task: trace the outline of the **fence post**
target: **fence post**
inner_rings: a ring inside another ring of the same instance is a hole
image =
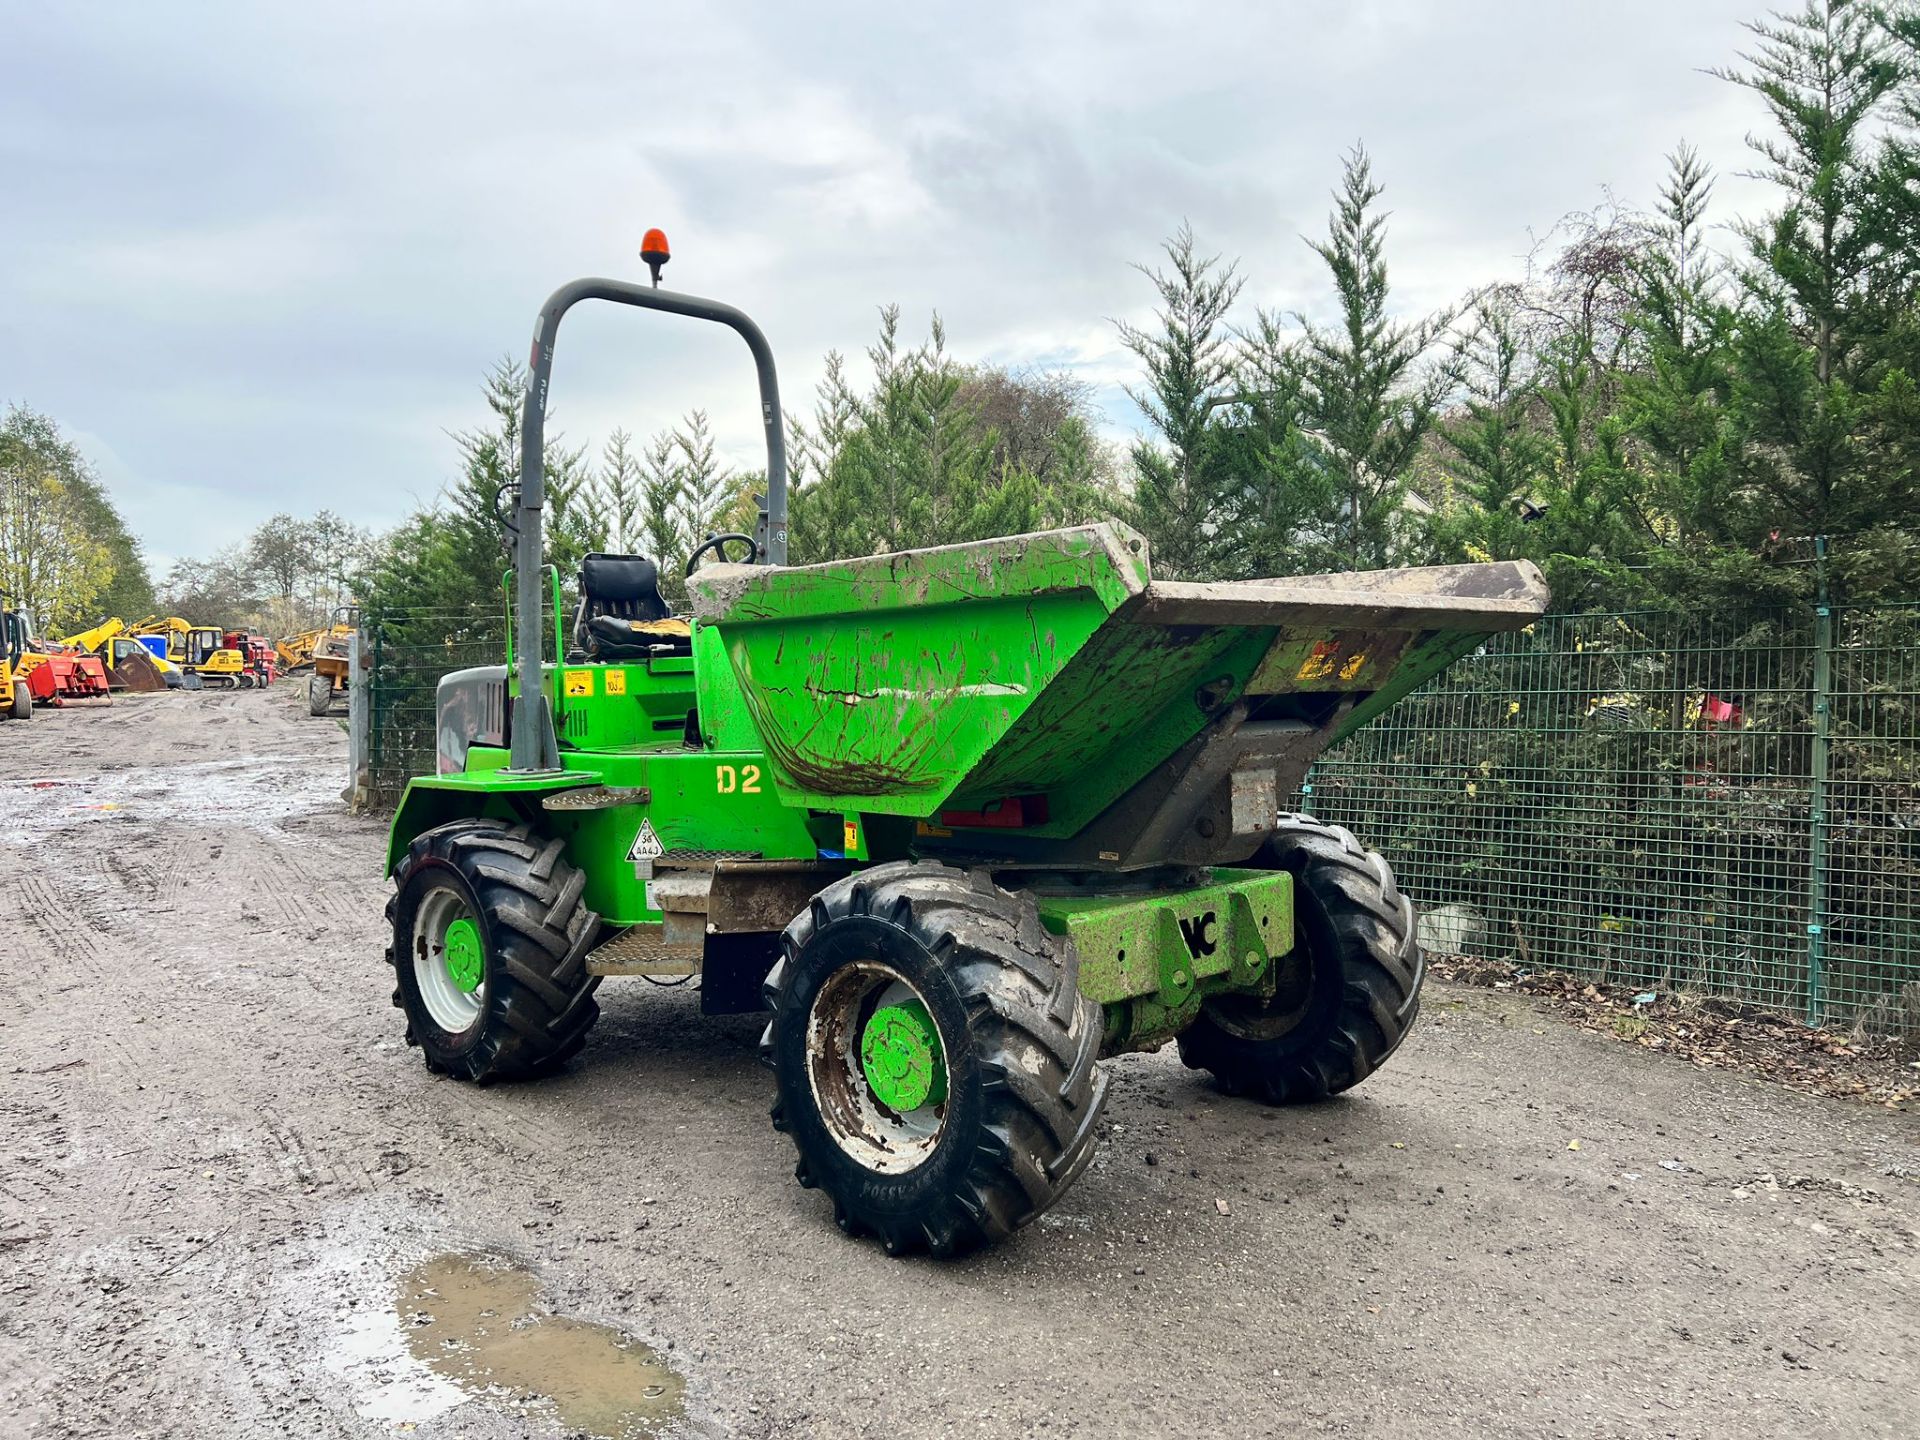
[[[382,746],[383,728],[379,711],[379,683],[383,673],[383,628],[377,625],[372,630],[372,667],[365,672],[366,708],[368,719],[368,782],[369,803],[374,806],[384,805],[385,797],[382,788],[383,763]]]
[[[345,796],[352,811],[358,813],[368,809],[370,776],[369,759],[370,725],[363,634],[357,627],[348,637],[348,687],[349,784]]]
[[[1817,584],[1814,632],[1811,764],[1809,802],[1810,837],[1808,891],[1807,1022],[1817,1027],[1822,1020],[1825,947],[1824,943],[1827,882],[1828,798],[1831,722],[1830,710],[1833,621],[1827,577],[1825,536],[1814,536]]]

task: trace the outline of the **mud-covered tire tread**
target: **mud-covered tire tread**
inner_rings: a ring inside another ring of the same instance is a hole
[[[478,901],[492,956],[485,1026],[477,1044],[449,1063],[428,1056],[429,1068],[479,1083],[533,1077],[561,1067],[580,1050],[600,1011],[593,997],[601,978],[586,974],[585,957],[600,933],[600,918],[581,903],[585,876],[561,859],[565,846],[524,826],[488,819],[464,819],[440,826],[417,837],[395,871],[395,894],[386,907],[390,926],[398,919],[400,894],[421,867],[446,867],[457,873]],[[386,954],[398,977],[402,939],[397,932]],[[406,1035],[409,1044],[421,1044],[411,1016]],[[394,1004],[406,1008],[401,986],[395,986]]]
[[[832,1156],[812,1156],[783,1095],[774,1100],[773,1128],[792,1137],[800,1154],[795,1176],[804,1187],[825,1189],[834,1202],[836,1223],[850,1235],[876,1234],[891,1255],[926,1249],[944,1258],[1002,1239],[1052,1205],[1084,1169],[1094,1152],[1108,1078],[1097,1067],[1103,1021],[1101,1009],[1078,992],[1078,956],[1070,941],[1044,931],[1033,898],[1000,890],[986,871],[964,871],[932,862],[900,861],[872,867],[827,887],[787,929],[762,993],[774,1015],[762,1038],[762,1058],[775,1065],[775,1033],[801,952],[820,929],[855,916],[897,928],[920,945],[953,980],[978,1066],[984,1105],[960,1183],[911,1222],[863,1203],[861,1194],[836,1192]],[[1017,1059],[1030,1051],[1041,1056],[1038,1076]]]
[[[1414,910],[1383,857],[1361,844],[1349,830],[1299,813],[1282,814],[1257,863],[1288,871],[1296,878],[1295,905],[1303,911],[1302,944],[1315,933],[1336,948],[1342,964],[1338,1000],[1326,1015],[1302,1022],[1320,1025],[1318,1035],[1296,1037],[1283,1055],[1269,1043],[1252,1041],[1221,1028],[1205,1012],[1177,1038],[1181,1058],[1188,1067],[1209,1070],[1222,1090],[1277,1105],[1317,1100],[1353,1087],[1373,1073],[1400,1045],[1417,1017],[1424,966]],[[1317,921],[1307,912],[1317,906]]]

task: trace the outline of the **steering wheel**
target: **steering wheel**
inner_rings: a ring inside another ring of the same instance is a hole
[[[737,531],[711,535],[690,554],[686,563],[684,574],[690,577],[698,566],[699,559],[709,551],[713,551],[725,561],[724,549],[729,543],[738,542],[745,544],[747,551],[746,559],[735,563],[753,564],[758,558],[759,550],[756,540],[750,535]]]

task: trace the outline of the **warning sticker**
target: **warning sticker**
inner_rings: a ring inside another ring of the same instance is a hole
[[[609,696],[620,696],[626,694],[626,671],[617,669],[610,669],[605,672],[604,678],[605,684],[605,693]]]
[[[594,671],[586,669],[569,669],[564,671],[564,694],[568,697],[591,697],[594,693]]]
[[[659,857],[664,853],[664,848],[649,820],[643,820],[627,857],[631,862],[650,861]]]

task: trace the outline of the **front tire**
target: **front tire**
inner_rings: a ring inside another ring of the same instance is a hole
[[[942,1257],[1004,1238],[1053,1204],[1089,1162],[1107,1081],[1096,1065],[1103,1030],[1101,1009],[1077,990],[1078,957],[1069,941],[1046,933],[1032,901],[997,889],[986,875],[931,863],[902,862],[873,867],[828,886],[787,929],[765,993],[774,1015],[761,1046],[777,1077],[773,1125],[792,1138],[798,1151],[797,1180],[832,1197],[837,1224],[850,1235],[876,1233],[893,1255],[924,1246]]]
[[[10,704],[10,717],[17,720],[31,719],[33,714],[33,700],[24,678],[16,678]]]
[[[333,689],[330,679],[322,675],[316,674],[310,677],[308,688],[310,713],[314,716],[325,716],[332,706]]]
[[[537,1075],[559,1067],[579,1051],[599,1012],[593,997],[600,978],[586,973],[585,957],[599,933],[600,919],[580,902],[586,877],[563,859],[563,843],[524,827],[491,820],[462,820],[419,835],[396,870],[397,893],[387,908],[394,938],[386,956],[397,972],[393,1003],[407,1015],[406,1041],[421,1048],[428,1069],[478,1083]]]
[[[1253,864],[1293,874],[1296,933],[1294,953],[1279,960],[1275,995],[1264,1000],[1228,995],[1207,1002],[1198,1018],[1177,1039],[1185,1065],[1210,1071],[1221,1090],[1279,1104],[1316,1100],[1346,1090],[1368,1077],[1400,1044],[1417,1016],[1424,969],[1413,908],[1381,855],[1362,846],[1349,831],[1300,814],[1281,815],[1277,829]]]

